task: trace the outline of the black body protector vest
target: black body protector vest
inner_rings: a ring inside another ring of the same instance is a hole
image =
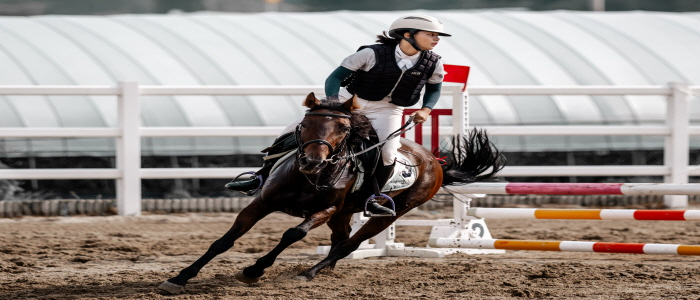
[[[431,51],[421,51],[420,57],[417,63],[411,68],[403,71],[399,68],[395,58],[395,46],[380,44],[359,47],[358,51],[366,48],[370,48],[374,50],[376,59],[375,65],[368,71],[358,70],[352,75],[341,83],[341,86],[347,86],[347,90],[352,94],[356,94],[360,98],[371,101],[379,101],[388,96],[392,98],[391,103],[400,106],[408,107],[418,103],[420,97],[420,93],[427,81],[432,75],[436,67],[437,62],[441,57]]]

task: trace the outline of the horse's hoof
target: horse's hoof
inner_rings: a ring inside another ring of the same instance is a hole
[[[165,281],[159,285],[158,288],[171,294],[177,294],[181,293],[184,289],[184,286],[179,285],[172,283],[168,281]]]
[[[311,281],[314,277],[312,276],[306,272],[301,272],[303,273],[299,273],[295,278],[296,280],[301,281]]]
[[[238,280],[238,281],[249,284],[257,283],[260,279],[263,276],[257,277],[253,277],[253,278],[245,276],[243,273],[243,270],[237,272],[234,277]]]

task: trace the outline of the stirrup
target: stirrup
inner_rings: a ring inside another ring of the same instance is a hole
[[[262,176],[253,171],[248,171],[250,172],[245,172],[240,174],[233,179],[232,178],[231,182],[235,182],[239,178],[244,175],[250,174],[257,178],[258,179],[260,183],[259,183],[258,187],[252,190],[244,191],[237,191],[244,194],[248,196],[252,196],[260,190],[263,184],[263,180]]]
[[[385,194],[381,193],[378,195],[372,195],[367,199],[365,201],[364,210],[363,215],[366,217],[391,217],[396,216],[395,208],[395,204],[392,198]],[[368,204],[373,200],[377,199],[378,198],[383,198],[387,200],[391,204],[391,208],[388,208],[384,207],[388,210],[391,210],[391,213],[384,214],[374,213],[368,211]]]

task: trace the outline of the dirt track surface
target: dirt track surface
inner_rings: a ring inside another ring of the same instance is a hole
[[[0,299],[326,299],[505,299],[522,298],[569,299],[700,299],[700,257],[592,253],[516,251],[492,255],[471,255],[457,254],[438,259],[398,257],[340,261],[335,270],[322,271],[313,281],[305,282],[293,279],[299,271],[319,261],[323,256],[315,254],[315,246],[329,244],[329,230],[324,226],[313,231],[305,238],[284,252],[259,283],[247,286],[233,279],[234,273],[249,265],[273,247],[286,229],[302,221],[282,214],[274,214],[260,222],[231,249],[214,260],[190,281],[182,295],[163,295],[157,288],[159,283],[171,277],[196,259],[231,226],[235,214],[188,214],[183,215],[153,215],[137,217],[80,217],[0,219]],[[684,244],[700,244],[700,222],[521,220],[486,220],[494,238],[568,240]],[[397,241],[410,246],[426,246],[430,227],[398,227]],[[449,214],[415,213],[408,219],[448,218]]]

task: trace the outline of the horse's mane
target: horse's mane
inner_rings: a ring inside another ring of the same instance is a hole
[[[352,132],[351,140],[358,139],[367,139],[373,136],[377,136],[368,118],[364,115],[358,113],[354,113],[347,110],[340,102],[336,101],[324,101],[322,104],[318,105],[313,108],[309,109],[308,112],[324,109],[338,111],[345,114],[350,115],[351,126],[353,127]]]

